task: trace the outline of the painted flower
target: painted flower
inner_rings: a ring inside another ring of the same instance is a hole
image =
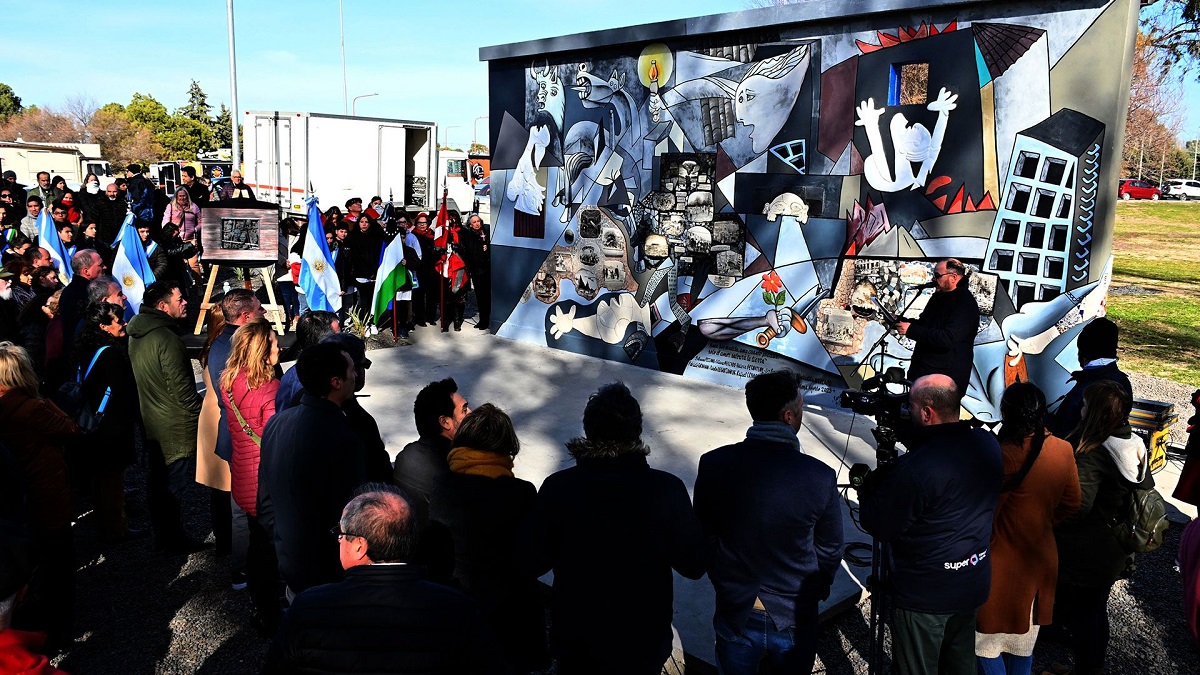
[[[776,293],[783,289],[782,281],[776,271],[773,270],[763,275],[762,289],[763,289],[772,293]]]

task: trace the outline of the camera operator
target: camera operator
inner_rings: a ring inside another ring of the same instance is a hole
[[[939,262],[934,268],[933,283],[936,289],[918,319],[897,322],[896,332],[915,341],[908,377],[912,381],[929,374],[944,374],[954,380],[959,392],[966,393],[973,364],[973,345],[979,321],[979,307],[965,282],[966,266],[955,258],[949,258]]]
[[[989,547],[994,509],[1003,475],[1000,447],[994,435],[959,420],[960,394],[953,381],[946,375],[927,375],[913,383],[910,406],[915,426],[905,455],[871,475],[860,490],[861,522],[866,531],[892,548],[887,562],[892,582],[888,589],[895,606],[893,621],[893,662],[901,675],[948,673],[972,675],[976,672],[974,642],[977,610],[989,595],[990,577]]]

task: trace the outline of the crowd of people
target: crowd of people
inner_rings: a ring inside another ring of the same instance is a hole
[[[716,657],[722,673],[812,672],[820,603],[829,593],[844,554],[843,499],[834,469],[803,452],[799,436],[805,411],[800,379],[789,371],[764,373],[747,382],[744,399],[752,422],[743,440],[702,455],[691,495],[681,478],[650,466],[640,402],[624,383],[604,384],[586,400],[580,435],[565,444],[575,465],[548,476],[539,488],[513,474],[521,443],[510,415],[489,402],[473,408],[453,378],[428,383],[411,406],[418,437],[391,457],[374,418],[357,400],[372,365],[362,338],[341,331],[344,316],[296,307],[295,343],[283,351],[254,292],[231,288],[214,308],[201,361],[202,388],[178,329],[190,306],[185,285],[168,274],[145,288],[140,309],[126,324],[127,301],[95,244],[85,228],[69,261],[74,275],[64,288],[33,247],[14,256],[21,281],[7,267],[0,277],[0,303],[14,303],[19,282],[26,299],[0,344],[0,667],[54,673],[45,656],[67,647],[75,634],[75,523],[84,500],[95,510],[96,537],[109,546],[147,536],[164,556],[186,555],[208,546],[185,527],[183,494],[196,482],[206,488],[215,553],[228,555],[231,588],[246,590],[254,610],[246,619],[268,641],[265,672],[525,673],[530,672],[657,674],[672,652],[673,572],[695,580],[707,575],[714,589]],[[869,475],[859,490],[861,526],[889,547],[888,568],[893,662],[900,673],[1029,673],[1041,626],[1070,642],[1079,675],[1102,673],[1108,638],[1107,595],[1133,563],[1133,554],[1113,532],[1132,491],[1150,480],[1146,447],[1129,429],[1132,386],[1116,365],[1117,326],[1097,318],[1079,333],[1076,384],[1052,414],[1035,383],[1014,382],[1003,395],[999,436],[962,420],[959,372],[935,366],[912,382],[908,452]],[[481,279],[472,249],[486,259],[486,232],[473,220],[432,236],[428,213],[380,221],[380,200],[350,201],[345,219],[332,209],[325,224],[347,294],[369,299],[382,247],[401,235],[417,281],[396,298],[397,325],[461,327],[465,278]],[[166,209],[159,240],[139,221],[153,245],[196,241],[199,202],[185,186]],[[131,529],[126,516],[126,469],[142,457],[150,531]],[[49,197],[57,218],[71,220],[72,207],[50,181],[25,199]],[[945,260],[937,267],[948,295],[963,271]],[[903,327],[919,341],[935,329],[928,315]],[[467,273],[444,275],[456,245]],[[236,179],[229,198],[253,198]],[[554,572],[548,596],[537,579]]]

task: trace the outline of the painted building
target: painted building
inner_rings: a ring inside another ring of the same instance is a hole
[[[483,48],[480,56],[489,66],[494,329],[498,335],[737,386],[762,371],[786,367],[800,373],[812,398],[836,393],[889,366],[907,367],[914,344],[886,330],[878,306],[917,317],[928,298],[932,267],[950,255],[975,268],[969,284],[980,306],[973,375],[964,405],[984,419],[994,417],[1005,385],[1017,377],[1032,379],[1057,398],[1076,363],[1074,340],[1083,323],[1102,313],[1109,280],[1117,175],[1139,2],[1084,0],[990,2],[885,0],[864,13],[859,2],[814,0],[805,3]]]

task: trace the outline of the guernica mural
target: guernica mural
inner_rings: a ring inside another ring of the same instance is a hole
[[[811,396],[834,393],[890,366],[907,367],[913,344],[880,322],[881,311],[918,315],[931,292],[932,267],[943,257],[957,257],[973,268],[969,285],[980,306],[974,368],[964,406],[983,419],[994,419],[1005,383],[1033,378],[1056,399],[1078,365],[1073,341],[1083,324],[1104,313],[1111,268],[1110,240],[1137,2],[911,3],[913,10],[805,22],[809,4],[706,18],[707,32],[686,21],[650,25],[637,33],[661,36],[646,43],[630,43],[624,30],[483,49],[490,68],[494,321],[498,335],[736,386],[763,370],[787,367],[801,373]]]

